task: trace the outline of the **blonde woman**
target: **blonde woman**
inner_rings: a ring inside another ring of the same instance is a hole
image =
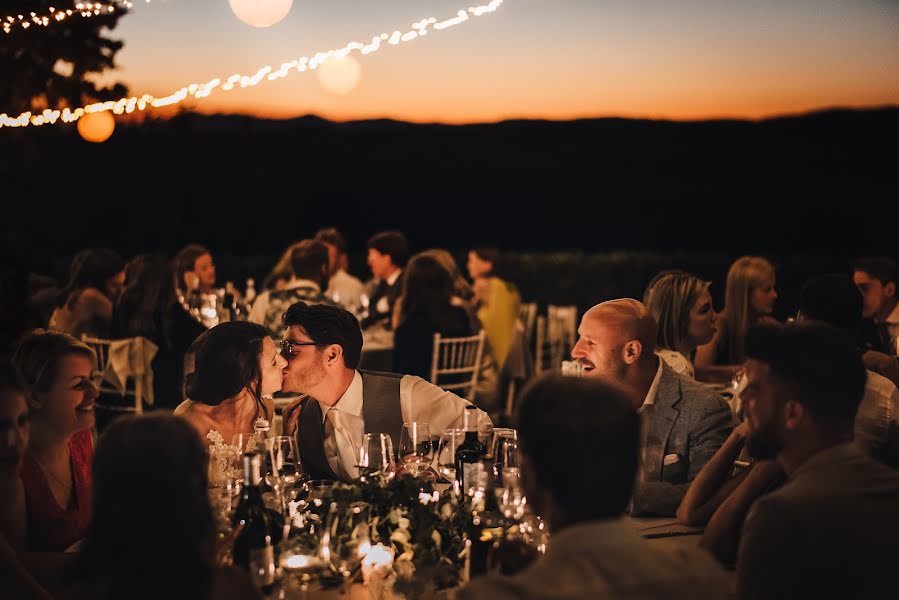
[[[695,360],[696,375],[699,380],[714,382],[730,382],[743,364],[746,331],[753,325],[770,318],[777,297],[774,265],[764,258],[755,256],[746,256],[738,259],[730,267],[727,278],[724,309],[719,316],[717,331],[710,343],[697,348]]]
[[[661,275],[654,279],[644,295],[644,304],[658,323],[656,353],[677,372],[694,378],[692,358],[697,347],[710,342],[716,332],[716,314],[712,306],[712,300],[709,290],[710,283],[702,280],[688,273],[676,272]]]

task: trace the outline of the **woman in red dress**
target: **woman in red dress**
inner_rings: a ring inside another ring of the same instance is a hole
[[[28,385],[28,401],[31,414],[31,440],[22,468],[21,480],[25,496],[26,549],[32,551],[62,551],[85,537],[90,517],[91,466],[93,454],[94,401],[99,393],[91,378],[97,361],[92,349],[67,334],[38,331],[27,336],[16,349],[13,361]]]

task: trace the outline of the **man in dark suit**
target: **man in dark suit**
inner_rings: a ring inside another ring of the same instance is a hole
[[[865,389],[866,372],[851,338],[832,327],[818,322],[751,329],[747,341],[747,385],[742,394],[749,431],[746,446],[753,457],[776,460],[788,477],[782,487],[755,501],[744,523],[737,560],[737,589],[739,598],[755,599],[802,598],[896,598],[895,565],[899,550],[899,473],[867,456],[852,442],[855,417]]]
[[[633,299],[619,299],[596,305],[584,315],[578,330],[579,338],[571,355],[582,365],[586,377],[600,377],[620,385],[630,392],[635,408],[639,410],[643,421],[642,468],[633,496],[631,515],[673,516],[687,489],[702,467],[724,442],[732,429],[733,419],[730,410],[719,394],[709,387],[675,372],[654,353],[658,325],[643,304]]]
[[[402,291],[403,280],[402,271],[409,257],[408,241],[400,231],[385,231],[372,236],[368,242],[368,264],[374,277],[373,281],[369,283],[371,291],[369,297],[368,314],[362,321],[362,328],[366,329],[386,319],[389,330],[394,306]]]

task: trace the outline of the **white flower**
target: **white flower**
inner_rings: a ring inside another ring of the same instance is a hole
[[[419,495],[419,500],[421,504],[426,506],[430,503],[437,502],[439,498],[439,494],[436,491],[432,494],[428,494],[422,491]]]

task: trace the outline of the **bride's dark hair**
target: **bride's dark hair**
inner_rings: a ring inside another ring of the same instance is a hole
[[[194,357],[195,370],[186,376],[187,397],[196,402],[214,406],[237,395],[245,387],[254,398],[267,419],[271,419],[261,397],[262,378],[259,361],[263,340],[269,333],[262,325],[249,322],[226,322],[218,325],[200,335],[193,343],[189,351]]]

